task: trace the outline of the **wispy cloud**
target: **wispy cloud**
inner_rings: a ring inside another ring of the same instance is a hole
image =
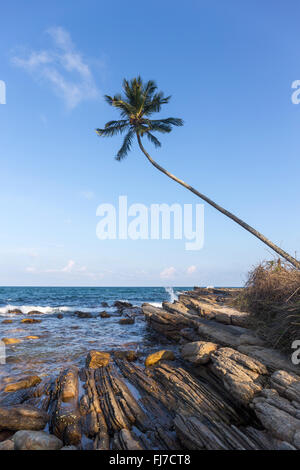
[[[196,272],[197,271],[197,267],[194,265],[192,265],[188,267],[186,271],[188,275],[190,275]]]
[[[169,268],[165,268],[160,274],[160,278],[163,279],[170,279],[174,278],[174,277],[176,273],[176,269],[173,267],[167,267]]]
[[[13,56],[12,61],[16,66],[20,67],[33,74],[36,78],[43,79],[50,83],[56,94],[62,98],[69,109],[75,108],[80,103],[85,100],[97,99],[100,95],[93,76],[92,71],[80,52],[76,48],[68,31],[61,27],[53,27],[46,31],[52,40],[52,47],[46,50],[40,51],[33,51],[26,57]]]

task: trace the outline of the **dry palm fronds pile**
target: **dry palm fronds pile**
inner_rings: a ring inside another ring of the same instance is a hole
[[[279,260],[261,263],[250,272],[245,288],[238,296],[235,300],[235,304],[241,308],[252,313],[253,325],[259,334],[265,338],[269,344],[282,350],[291,351],[291,345],[294,340],[300,340],[300,271],[288,264]]]

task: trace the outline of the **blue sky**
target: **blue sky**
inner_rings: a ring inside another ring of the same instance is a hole
[[[278,2],[267,0],[172,1],[132,2],[88,0],[42,2],[29,0],[8,2],[1,6],[0,31],[0,80],[6,81],[7,103],[0,106],[1,178],[0,285],[241,285],[252,265],[273,255],[267,247],[214,209],[205,204],[205,244],[201,251],[186,251],[182,240],[99,240],[96,236],[96,207],[102,203],[116,203],[119,195],[127,195],[129,203],[201,203],[194,196],[151,167],[136,145],[126,161],[119,163],[112,159],[122,142],[119,138],[104,140],[97,137],[93,129],[118,116],[102,99],[104,93],[118,93],[123,78],[140,74],[146,79],[155,79],[160,89],[173,98],[160,115],[184,118],[185,125],[162,139],[162,149],[147,148],[155,159],[171,171],[252,225],[291,254],[300,251],[299,178],[300,107],[291,102],[292,82],[300,78],[299,29],[300,4],[296,1]]]

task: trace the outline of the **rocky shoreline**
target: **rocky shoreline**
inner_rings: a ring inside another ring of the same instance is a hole
[[[124,329],[133,322],[136,315],[144,315],[150,333],[156,335],[164,349],[138,351],[134,348],[115,351],[89,350],[83,368],[74,366],[62,369],[57,377],[24,376],[14,383],[9,381],[0,404],[0,450],[46,449],[53,450],[104,450],[108,449],[125,450],[210,450],[214,449],[229,450],[272,450],[300,450],[300,366],[294,365],[289,357],[265,344],[262,338],[257,337],[251,327],[251,319],[247,312],[241,312],[227,305],[233,290],[195,288],[180,295],[177,302],[163,302],[162,309],[146,303],[140,309],[119,302],[118,309],[127,312],[123,319]]]

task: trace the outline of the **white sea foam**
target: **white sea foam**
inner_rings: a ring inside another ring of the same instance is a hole
[[[76,311],[89,312],[93,313],[94,312],[98,312],[104,309],[102,306],[88,308],[77,306],[61,306],[55,307],[47,306],[25,305],[13,305],[9,304],[3,307],[0,307],[0,315],[11,316],[15,314],[9,312],[9,311],[19,309],[23,314],[27,314],[31,311],[38,311],[43,314],[47,314],[64,313],[71,313]],[[106,310],[110,310],[110,308],[106,308]]]
[[[178,299],[178,297],[174,291],[175,290],[171,287],[165,287],[165,291],[169,294],[170,298],[169,301],[172,302],[177,301]]]

